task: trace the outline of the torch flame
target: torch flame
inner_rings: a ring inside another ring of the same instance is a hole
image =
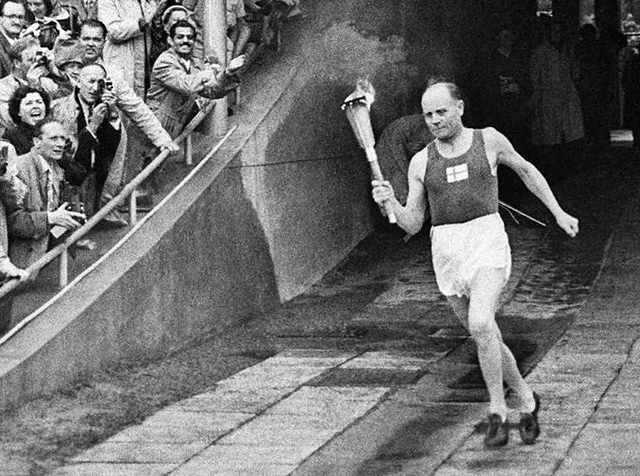
[[[374,88],[369,80],[364,78],[357,79],[355,90],[343,101],[342,109],[344,110],[350,103],[359,102],[364,102],[369,112],[371,107],[375,99],[375,92]]]

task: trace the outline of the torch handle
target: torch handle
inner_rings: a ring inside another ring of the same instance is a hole
[[[384,179],[377,159],[377,155],[373,147],[367,147],[365,150],[372,174],[375,180],[383,181]],[[384,208],[390,224],[395,224],[397,221],[395,214],[390,203],[385,203]]]

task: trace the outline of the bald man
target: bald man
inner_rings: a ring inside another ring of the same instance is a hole
[[[495,319],[500,295],[510,275],[511,257],[507,234],[498,212],[497,165],[505,165],[517,173],[529,190],[541,200],[554,216],[559,227],[573,238],[578,232],[578,220],[565,212],[558,203],[542,174],[530,163],[517,153],[506,137],[491,127],[479,130],[467,129],[463,124],[464,103],[456,84],[444,82],[431,82],[422,97],[422,110],[426,122],[435,139],[412,159],[408,173],[409,190],[406,205],[402,206],[395,197],[389,182],[372,181],[373,198],[383,211],[389,204],[396,215],[398,225],[410,234],[416,234],[423,225],[428,202],[431,215],[432,259],[439,289],[446,296],[458,318],[469,331],[477,345],[480,367],[490,396],[489,423],[484,442],[487,447],[505,446],[509,439],[504,381],[518,397],[520,415],[519,432],[524,444],[533,444],[539,436],[538,412],[540,400],[521,376],[514,356],[504,343]]]

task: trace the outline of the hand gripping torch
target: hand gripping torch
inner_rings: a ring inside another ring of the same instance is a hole
[[[342,108],[345,112],[359,144],[365,151],[370,167],[374,179],[381,181],[384,180],[378,161],[375,149],[375,140],[372,129],[369,111],[374,99],[374,90],[369,81],[360,78],[357,82],[356,89],[343,101]],[[390,223],[396,223],[396,218],[390,203],[386,203],[384,207],[387,216]]]

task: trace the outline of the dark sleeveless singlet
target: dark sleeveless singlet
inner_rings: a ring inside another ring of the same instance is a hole
[[[424,182],[428,195],[432,225],[436,226],[440,225],[466,222],[476,218],[498,212],[498,184],[497,177],[492,175],[490,166],[485,150],[484,141],[481,130],[473,130],[473,137],[471,147],[464,153],[458,157],[448,158],[443,157],[438,151],[435,142],[431,142],[427,147],[428,156]]]

